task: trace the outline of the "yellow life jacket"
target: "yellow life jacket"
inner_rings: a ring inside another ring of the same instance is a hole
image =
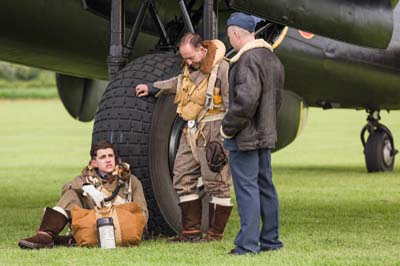
[[[181,86],[177,90],[177,92],[174,103],[178,105],[177,112],[183,119],[188,120],[192,120],[196,119],[198,115],[203,108],[206,100],[206,95],[207,87],[209,79],[209,75],[206,75],[204,79],[196,86],[190,76],[189,66],[185,65],[184,68],[183,73],[180,77],[182,82],[179,82]]]
[[[207,90],[209,86],[212,86],[212,91],[210,96],[213,102],[212,107],[208,110],[204,110],[207,112],[206,115],[211,115],[219,113],[224,112],[222,102],[221,90],[219,82],[215,82],[216,79],[210,80],[210,74],[206,75],[204,79],[196,86],[190,75],[189,67],[186,64],[184,67],[183,73],[180,77],[179,88],[177,88],[177,92],[174,103],[178,105],[177,110],[178,115],[182,117],[185,120],[196,120],[201,112],[205,107],[207,96]],[[213,84],[209,84],[210,81],[215,83]]]

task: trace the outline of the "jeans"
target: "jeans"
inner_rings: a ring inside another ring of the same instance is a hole
[[[240,229],[234,242],[237,247],[245,253],[249,252],[258,253],[260,250],[277,249],[284,245],[279,239],[279,207],[278,196],[274,185],[272,181],[271,154],[270,149],[259,149],[261,150],[243,151],[231,150],[229,153],[229,164],[232,175],[240,220]],[[260,230],[260,217],[262,225]]]

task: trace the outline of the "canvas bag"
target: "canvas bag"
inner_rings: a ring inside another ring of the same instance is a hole
[[[141,240],[146,221],[143,211],[135,202],[128,203],[117,205],[112,205],[109,207],[90,209],[83,209],[78,206],[74,206],[71,211],[72,220],[71,225],[73,234],[78,246],[85,246],[89,247],[98,246],[99,242],[96,221],[98,218],[107,217],[112,217],[114,223],[116,244],[118,246],[126,246],[139,245]]]

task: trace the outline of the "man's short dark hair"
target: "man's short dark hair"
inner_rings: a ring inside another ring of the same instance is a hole
[[[99,142],[95,143],[92,144],[90,152],[91,159],[95,159],[97,154],[97,151],[101,149],[105,149],[110,148],[113,150],[115,157],[116,155],[116,154],[114,146],[109,142],[105,140],[100,140]]]
[[[199,48],[203,46],[202,44],[203,40],[201,36],[198,34],[190,32],[186,32],[182,37],[180,41],[179,46],[181,46],[185,44],[189,44],[193,46],[195,49]]]

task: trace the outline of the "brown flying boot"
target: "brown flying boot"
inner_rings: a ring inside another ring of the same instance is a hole
[[[203,241],[219,241],[223,239],[224,231],[226,225],[230,216],[231,211],[233,207],[234,206],[224,206],[216,204],[210,202],[209,205],[209,228],[207,232],[207,234],[203,239]]]
[[[168,242],[200,242],[202,234],[201,233],[201,218],[202,210],[201,199],[197,199],[195,200],[178,203],[181,209],[182,223],[182,230],[181,234],[168,240]]]
[[[63,229],[67,222],[67,218],[59,212],[51,208],[46,208],[38,232],[34,236],[20,240],[18,243],[19,247],[26,249],[52,248],[54,245],[54,237],[60,233]]]
[[[73,247],[77,245],[76,241],[71,233],[70,235],[66,235],[60,236],[61,235],[56,235],[53,237],[54,245],[55,246]]]

